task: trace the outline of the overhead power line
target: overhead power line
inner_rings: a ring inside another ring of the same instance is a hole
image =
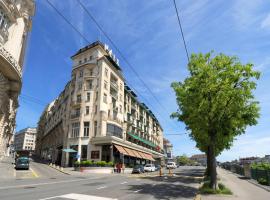
[[[132,70],[147,89],[159,104],[167,113],[168,114],[170,114],[165,107],[161,104],[157,98],[139,75],[134,68],[129,62],[120,50],[108,35],[102,28],[99,24],[91,14],[80,1],[77,0],[78,2],[88,15],[95,23],[98,27],[99,29],[105,36],[110,42],[117,51],[119,54]],[[74,26],[59,10],[48,0],[46,0],[51,7],[72,27],[72,29],[76,31],[86,42],[90,43],[90,41]],[[131,86],[130,83],[129,85]],[[139,94],[138,91],[137,93]],[[170,122],[173,124],[171,121]],[[141,94],[140,96],[142,96]],[[134,90],[134,87],[133,88]]]
[[[186,43],[182,27],[181,22],[179,15],[179,13],[177,7],[176,2],[177,1],[173,0],[176,13],[178,21],[179,26],[181,33],[182,38],[184,45],[185,50],[188,62],[189,62],[189,54],[188,52]]]

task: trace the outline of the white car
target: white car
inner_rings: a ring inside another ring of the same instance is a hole
[[[147,172],[154,172],[155,170],[156,169],[154,164],[146,164],[144,167],[144,171]]]
[[[167,169],[176,169],[177,167],[175,162],[168,162],[166,166]]]

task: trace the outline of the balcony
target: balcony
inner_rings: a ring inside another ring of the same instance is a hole
[[[111,81],[110,84],[113,89],[118,90],[118,87],[117,82]]]
[[[76,107],[81,105],[81,101],[71,101],[71,105],[72,107]]]
[[[70,119],[75,119],[80,117],[80,113],[74,113],[76,114],[71,114],[70,117]]]
[[[18,63],[11,54],[5,49],[3,45],[0,44],[0,55],[1,69],[1,73],[3,74],[10,79],[16,81],[21,82],[22,70],[21,65],[20,67]]]
[[[110,94],[112,97],[113,98],[116,100],[118,99],[118,97],[117,93],[110,93]]]

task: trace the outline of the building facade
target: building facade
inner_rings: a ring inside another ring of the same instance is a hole
[[[163,138],[164,152],[165,161],[166,163],[172,161],[174,161],[173,150],[173,146],[169,140],[165,138]]]
[[[14,150],[17,151],[24,150],[33,151],[35,150],[36,138],[36,132],[37,132],[36,128],[26,128],[22,130],[21,130],[15,134],[14,139]]]
[[[32,23],[31,19],[34,14],[35,6],[33,0],[1,0],[0,3],[0,156],[7,155],[9,152],[9,146],[13,137],[15,125],[15,118],[18,105],[18,95],[19,95],[22,83],[22,74],[25,50],[26,46],[28,33],[31,29]]]
[[[206,154],[194,154],[196,155],[192,155],[190,158],[190,160],[191,160],[200,164],[204,166],[208,165],[207,164],[207,158]]]
[[[36,152],[42,157],[62,166],[71,166],[75,160],[88,160],[101,161],[124,162],[131,165],[153,161],[160,162],[163,157],[163,131],[158,121],[149,108],[138,100],[136,94],[126,85],[119,62],[107,45],[97,41],[81,49],[72,57],[73,63],[71,79],[57,99],[48,105],[41,116],[38,125],[37,144]]]

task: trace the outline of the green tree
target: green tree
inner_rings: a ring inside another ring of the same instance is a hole
[[[247,126],[255,125],[259,116],[259,108],[257,100],[256,102],[252,92],[256,89],[256,80],[259,79],[260,73],[253,70],[253,64],[242,64],[237,57],[233,57],[220,54],[213,57],[211,52],[206,54],[193,54],[188,65],[188,69],[190,73],[189,77],[182,82],[173,82],[172,87],[175,91],[177,103],[180,108],[171,116],[185,123],[186,129],[190,131],[190,137],[196,142],[196,146],[207,155],[207,170],[210,177],[210,187],[216,189],[217,184],[216,169],[216,156],[220,154],[223,150],[231,147],[236,136],[244,133]]]
[[[190,159],[184,154],[182,155],[177,158],[177,163],[178,161],[179,165],[187,165],[191,163]]]

